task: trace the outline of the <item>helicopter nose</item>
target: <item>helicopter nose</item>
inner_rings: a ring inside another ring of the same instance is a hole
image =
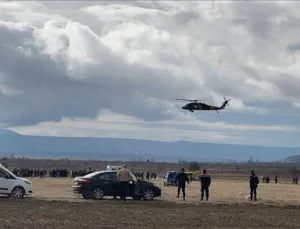
[[[182,109],[186,109],[186,106],[183,106]]]

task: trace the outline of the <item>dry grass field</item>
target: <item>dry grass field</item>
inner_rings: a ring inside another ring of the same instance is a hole
[[[176,187],[163,187],[162,181],[155,181],[162,186],[162,197],[152,201],[128,201],[127,205],[120,201],[107,199],[99,201],[84,200],[73,194],[71,189],[72,179],[64,178],[33,178],[34,197],[22,200],[0,199],[1,210],[0,225],[1,229],[9,228],[14,229],[54,229],[83,228],[87,229],[106,228],[150,229],[159,228],[234,228],[238,229],[259,228],[300,228],[300,206],[300,185],[285,184],[260,184],[257,195],[262,199],[254,203],[250,203],[246,199],[248,192],[248,182],[243,180],[213,179],[211,187],[211,199],[207,202],[199,202],[200,193],[198,182],[192,182],[187,188],[187,201],[184,202],[180,199],[176,199]]]
[[[73,195],[71,187],[73,179],[67,178],[33,178],[34,197],[41,199],[52,200],[75,201],[81,201],[80,196]],[[210,192],[210,202],[217,203],[240,203],[249,202],[245,200],[249,194],[248,182],[243,180],[231,180],[218,179],[212,181]],[[261,198],[259,203],[270,204],[296,204],[300,205],[300,185],[289,184],[285,182],[276,184],[272,183],[266,184],[260,184],[258,190],[258,198]],[[199,182],[193,181],[186,189],[187,194],[186,201],[188,203],[198,203],[200,198],[200,186]],[[164,187],[161,180],[151,180],[151,181],[159,184],[162,189],[162,197],[158,199],[163,200],[181,202],[176,197],[177,191],[177,187]]]

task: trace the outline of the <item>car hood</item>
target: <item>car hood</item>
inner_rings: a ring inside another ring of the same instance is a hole
[[[32,183],[30,180],[20,177],[18,177],[19,179],[24,181]]]

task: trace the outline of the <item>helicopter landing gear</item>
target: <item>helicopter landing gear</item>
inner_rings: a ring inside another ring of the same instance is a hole
[[[194,110],[190,110],[190,112],[194,112]]]

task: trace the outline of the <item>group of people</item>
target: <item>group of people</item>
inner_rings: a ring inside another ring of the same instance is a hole
[[[209,198],[209,188],[211,184],[211,178],[206,169],[204,169],[199,177],[200,182],[201,186],[201,196],[200,201],[204,201],[204,193],[207,202]],[[180,173],[178,173],[175,179],[175,182],[178,186],[177,194],[177,198],[181,197],[180,196],[180,191],[182,191],[183,199],[184,201],[185,199],[185,193],[186,183],[190,183],[189,179],[186,173],[184,168],[182,168]],[[259,179],[256,175],[254,171],[251,171],[250,180],[249,178],[250,194],[250,200],[253,201],[257,201],[257,188],[259,183]]]
[[[40,178],[47,177],[53,177],[51,178],[58,177],[65,177],[73,178],[77,176],[83,176],[95,171],[90,168],[86,170],[87,169],[77,169],[79,170],[62,168],[48,169],[37,169],[23,168],[19,169],[15,168],[11,171],[16,175],[22,177],[42,177]]]
[[[96,170],[90,167],[87,169],[68,169],[64,168],[46,169],[37,169],[23,168],[19,169],[15,168],[11,170],[16,176],[25,177],[37,177],[44,178],[42,177],[61,178],[74,178],[78,176],[83,176],[96,171]],[[148,172],[144,173],[142,170],[141,172],[137,172],[133,173],[136,177],[142,180],[147,179],[145,180],[155,179],[157,178],[157,174],[152,172],[152,173]]]
[[[268,176],[266,176],[262,178],[262,182],[265,183],[269,183],[270,181],[270,177]],[[292,180],[292,184],[298,184],[298,176],[294,176]],[[274,178],[274,181],[276,185],[278,182],[278,177],[277,174]]]

